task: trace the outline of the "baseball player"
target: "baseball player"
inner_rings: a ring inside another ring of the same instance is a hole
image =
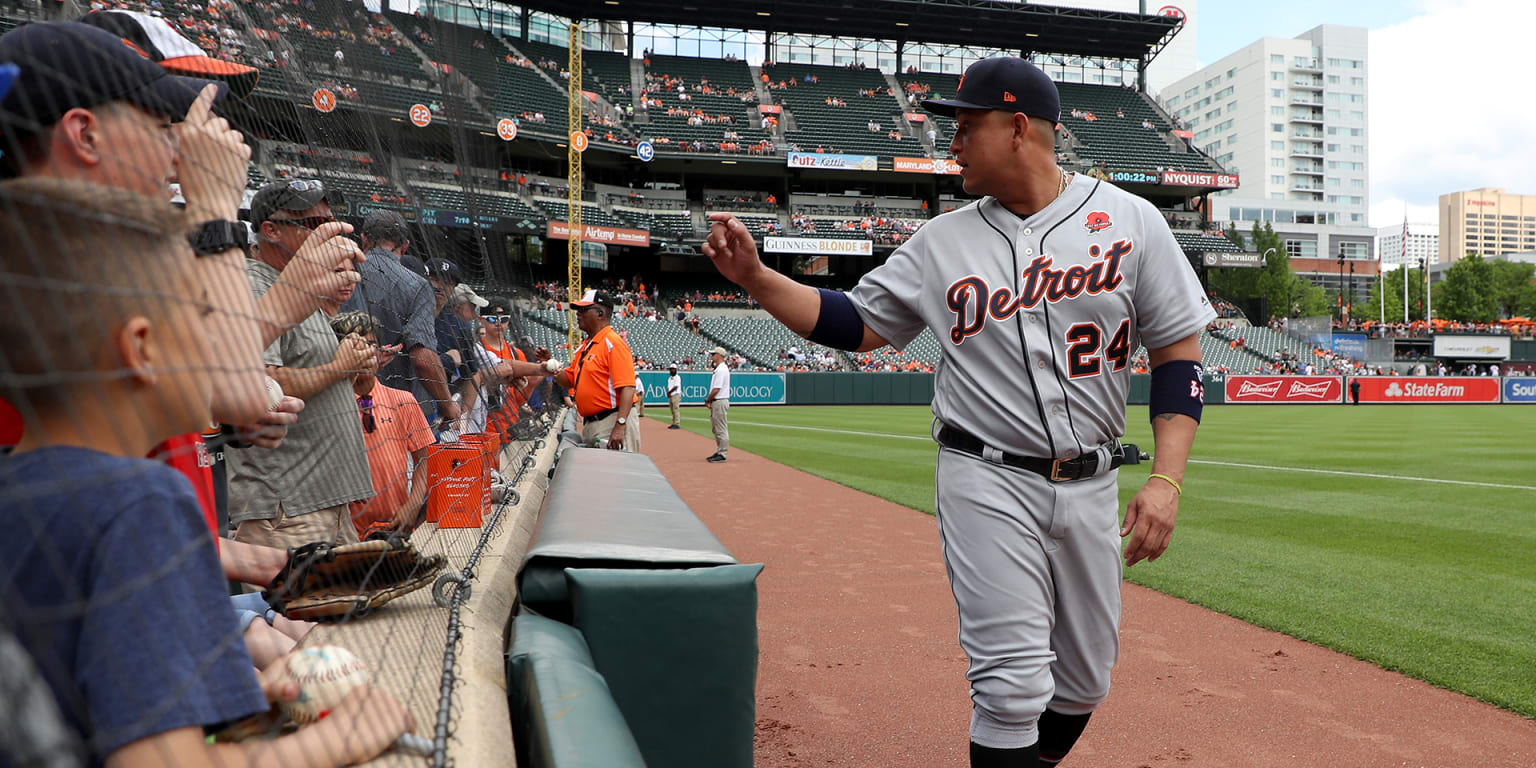
[[[937,454],[936,512],[972,688],[971,766],[1052,767],[1064,758],[1107,693],[1119,646],[1121,538],[1127,536],[1124,565],[1158,558],[1170,544],[1186,462],[1203,406],[1198,332],[1216,316],[1156,207],[1101,180],[1064,172],[1055,163],[1054,127],[1060,112],[1057,88],[1041,70],[1018,58],[992,58],[969,66],[954,100],[927,100],[924,108],[957,119],[951,145],[966,191],[982,199],[932,220],[848,293],[809,288],[763,266],[747,228],[728,214],[714,214],[704,251],[721,271],[788,327],[809,340],[852,352],[906,346],[927,326],[942,342],[932,407]],[[1117,480],[1132,352],[1145,344],[1152,364],[1151,413],[1156,449],[1153,471],[1117,526]]]

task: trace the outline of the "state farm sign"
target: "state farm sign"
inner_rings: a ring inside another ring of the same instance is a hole
[[[1350,380],[1361,382],[1360,402],[1384,404],[1401,403],[1498,403],[1500,399],[1500,379],[1492,377],[1357,377]]]
[[[1221,188],[1237,188],[1239,184],[1238,176],[1233,174],[1202,173],[1196,172],[1170,171],[1165,170],[1162,175],[1162,184],[1183,186]]]
[[[582,241],[612,245],[633,246],[645,247],[650,245],[650,236],[648,231],[605,227],[593,225],[582,225]],[[547,237],[551,239],[569,239],[569,226],[567,222],[557,221],[549,221],[547,229]]]
[[[1342,403],[1344,390],[1342,378],[1335,376],[1258,376],[1236,375],[1227,377],[1225,384],[1226,403],[1250,404],[1255,403],[1275,404],[1320,403]]]

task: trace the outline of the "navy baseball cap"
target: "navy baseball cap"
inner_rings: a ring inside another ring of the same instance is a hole
[[[171,74],[130,42],[104,29],[76,22],[50,21],[29,23],[0,36],[0,63],[16,64],[21,70],[0,108],[11,130],[31,131],[53,125],[70,109],[95,107],[108,102],[123,101],[178,121],[186,114],[203,88],[214,81]],[[228,86],[218,82],[220,99],[228,93]]]
[[[961,77],[955,99],[926,99],[920,105],[928,111],[951,118],[959,108],[1016,112],[1049,120],[1054,124],[1060,120],[1060,97],[1055,83],[1041,70],[1027,61],[1016,57],[996,57],[978,61],[969,66]]]

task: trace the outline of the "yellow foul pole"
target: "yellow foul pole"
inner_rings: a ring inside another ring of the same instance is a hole
[[[582,38],[580,25],[572,23],[569,28],[568,124],[570,133],[568,140],[568,294],[571,301],[579,300],[583,292],[581,275],[583,234],[582,213],[582,199],[583,177],[582,153],[585,148],[585,137],[583,133],[582,74]],[[573,356],[582,339],[582,334],[577,325],[574,310],[568,307],[568,338]]]

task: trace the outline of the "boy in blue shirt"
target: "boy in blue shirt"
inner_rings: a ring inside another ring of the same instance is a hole
[[[50,687],[66,723],[84,740],[90,763],[119,766],[243,764],[340,765],[371,759],[411,727],[408,713],[388,695],[363,685],[325,720],[290,736],[256,744],[208,744],[204,731],[267,710],[268,705],[242,640],[195,493],[182,476],[162,463],[139,458],[166,437],[196,431],[209,420],[212,391],[229,372],[215,368],[205,318],[215,310],[197,278],[185,220],[159,202],[126,191],[81,182],[36,178],[0,183],[0,292],[9,310],[0,317],[0,395],[16,405],[27,425],[23,439],[0,467],[0,601],[0,611]]]

